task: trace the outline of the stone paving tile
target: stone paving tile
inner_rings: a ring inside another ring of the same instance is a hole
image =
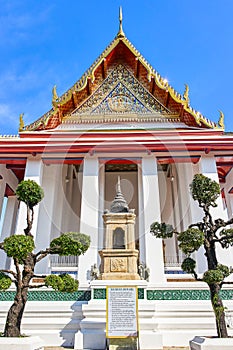
[[[189,350],[189,347],[164,347],[163,350]],[[65,350],[65,349],[67,350],[68,348],[53,346],[47,346],[49,347],[45,347],[44,350]]]
[[[44,347],[44,350],[69,350],[74,348],[67,348],[56,346],[49,346],[47,347],[48,346]]]
[[[163,350],[189,350],[189,347],[164,347]]]

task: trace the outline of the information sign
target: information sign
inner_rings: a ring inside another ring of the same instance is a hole
[[[107,319],[106,334],[107,338],[119,338],[134,337],[138,337],[138,316],[137,287],[120,287],[107,287]]]

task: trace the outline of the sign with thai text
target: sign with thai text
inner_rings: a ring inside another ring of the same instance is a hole
[[[107,287],[107,311],[106,334],[107,338],[114,338],[137,337],[138,335],[138,308],[137,287],[133,286],[125,287],[120,287]]]

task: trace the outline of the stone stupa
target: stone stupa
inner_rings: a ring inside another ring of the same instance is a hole
[[[103,216],[103,219],[105,224],[104,243],[104,249],[99,252],[101,258],[100,275],[99,279],[108,280],[138,280],[141,278],[138,274],[138,256],[139,252],[135,248],[135,220],[136,216],[133,209],[129,209],[128,205],[121,191],[119,176],[118,179],[116,195],[110,207],[110,211],[106,210]]]

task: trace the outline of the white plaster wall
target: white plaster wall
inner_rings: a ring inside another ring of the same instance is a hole
[[[106,300],[91,300],[87,305],[87,302],[57,301],[28,301],[23,319],[22,332],[29,335],[39,335],[43,339],[46,346],[60,346],[73,347],[75,335],[80,329],[80,322],[83,318],[83,311],[86,317],[86,326],[87,336],[93,339],[93,347],[88,349],[95,349],[95,338],[101,331],[104,338],[105,336],[106,310]],[[177,347],[188,346],[188,341],[196,335],[216,335],[215,324],[211,304],[209,300],[161,300],[153,301],[139,300],[139,329],[142,335],[147,333],[147,338],[150,339],[150,332],[157,332],[162,335],[163,341],[163,346],[175,346]],[[158,286],[159,289],[168,289],[173,290],[182,289],[186,290],[191,289],[204,289],[199,283],[172,283],[166,286]],[[11,302],[1,301],[0,316],[0,331],[3,331],[6,314]],[[223,302],[231,316],[231,324],[228,329],[229,335],[233,336],[233,302],[229,300]]]
[[[82,304],[87,302],[55,301],[28,301],[26,306],[21,329],[22,333],[28,335],[36,335],[42,338],[46,346],[59,346],[72,347],[74,343],[74,334],[78,331],[80,320],[83,318],[82,313]],[[1,302],[0,317],[0,331],[4,330],[4,324],[7,312],[12,303],[10,302]]]

